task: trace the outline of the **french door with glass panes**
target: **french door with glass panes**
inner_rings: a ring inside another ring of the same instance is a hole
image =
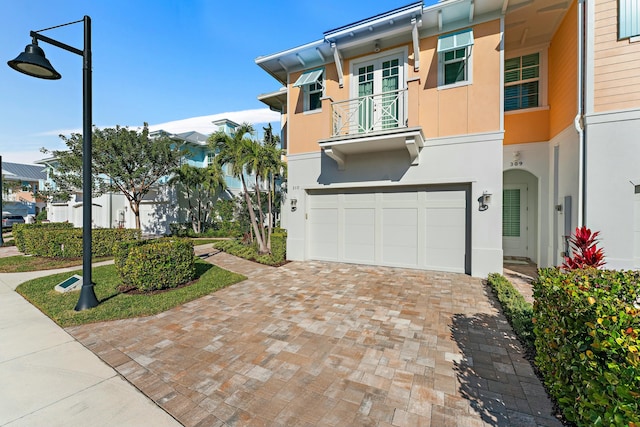
[[[393,128],[401,127],[404,109],[404,97],[402,96],[403,74],[402,68],[403,64],[400,56],[391,56],[354,64],[355,95],[354,106],[357,110],[357,133],[364,133]]]

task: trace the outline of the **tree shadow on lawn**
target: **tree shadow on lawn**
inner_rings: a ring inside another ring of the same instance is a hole
[[[452,336],[463,354],[462,358],[454,363],[462,397],[468,400],[484,422],[492,426],[563,426],[554,416],[553,405],[530,363],[525,357],[523,348],[504,316],[484,313],[477,313],[471,316],[459,314],[454,315],[451,330]],[[487,285],[484,290],[494,307],[498,304]]]

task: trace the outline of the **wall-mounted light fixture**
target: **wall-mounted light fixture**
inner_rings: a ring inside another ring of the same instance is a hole
[[[377,40],[374,44],[374,52],[380,52],[380,45],[378,41]]]
[[[291,211],[294,212],[297,210],[297,200],[296,198],[292,198],[290,199]]]
[[[486,190],[484,190],[482,195],[478,198],[479,206],[479,211],[485,211],[487,210],[489,206],[487,205],[491,202],[491,198],[492,194]]]

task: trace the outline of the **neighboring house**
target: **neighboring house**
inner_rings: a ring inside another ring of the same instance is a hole
[[[481,277],[502,269],[503,256],[527,257],[542,267],[560,265],[567,250],[566,237],[580,224],[599,231],[610,268],[640,268],[640,42],[640,9],[637,0],[562,1],[552,0],[448,0],[427,7],[418,2],[325,32],[320,39],[282,52],[257,58],[255,62],[285,87],[257,98],[280,112],[288,163],[287,256],[293,260],[314,259],[461,272]]]
[[[47,177],[43,167],[41,166],[22,164],[6,162],[2,162],[2,177],[6,184],[3,188],[2,201],[3,201],[2,208],[3,213],[18,215],[25,217],[29,215],[37,215],[46,205],[45,201],[36,198],[35,194],[44,184]]]
[[[140,216],[142,233],[157,235],[170,233],[169,223],[187,221],[185,211],[180,208],[181,204],[174,188],[166,183],[170,177],[164,177],[157,184],[145,197],[140,206]],[[122,193],[109,193],[93,198],[92,219],[92,228],[135,228],[135,216],[129,207],[129,203]],[[161,130],[150,132],[150,137],[161,134],[166,134],[188,153],[182,161],[194,166],[199,167],[207,167],[214,159],[215,153],[211,151],[207,143],[208,136],[197,132],[187,132],[176,134],[169,133]],[[71,196],[70,200],[53,200],[48,203],[48,219],[53,222],[71,222],[78,227],[82,227],[82,192],[78,191]],[[228,187],[225,195],[229,197],[239,195],[242,189],[240,180],[230,175],[228,167],[223,167],[224,177]],[[232,134],[239,124],[225,119],[213,122],[216,131],[222,131]],[[46,166],[47,174],[56,168],[56,158],[49,158],[36,162]],[[254,176],[246,174],[248,188],[253,188]],[[53,185],[52,179],[47,179],[49,184]]]

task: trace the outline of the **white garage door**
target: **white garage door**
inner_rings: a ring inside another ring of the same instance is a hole
[[[416,189],[327,192],[323,191],[310,191],[308,201],[308,250],[310,259],[426,269],[467,273],[468,262],[465,257],[467,250],[467,217],[465,188],[442,189],[442,187]]]

